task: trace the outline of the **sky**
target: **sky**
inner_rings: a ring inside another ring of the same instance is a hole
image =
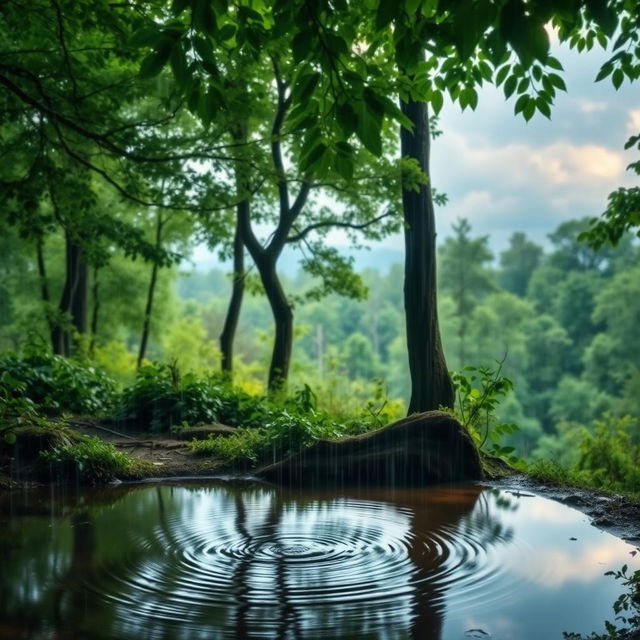
[[[451,234],[451,227],[459,218],[467,218],[472,226],[472,235],[488,235],[490,246],[496,257],[507,247],[510,236],[517,231],[524,231],[533,240],[548,248],[547,235],[563,221],[588,216],[598,216],[606,207],[608,194],[618,187],[638,185],[638,177],[625,167],[637,158],[637,150],[624,151],[624,144],[629,137],[640,132],[640,87],[626,83],[616,92],[608,78],[595,84],[595,76],[608,55],[601,50],[580,53],[552,44],[552,52],[563,64],[567,92],[558,92],[550,120],[537,113],[529,123],[513,113],[515,98],[506,101],[501,88],[487,86],[480,90],[478,109],[461,112],[459,106],[446,103],[440,115],[439,126],[443,133],[432,143],[431,180],[435,189],[448,195],[448,203],[436,210],[439,242]],[[402,261],[403,237],[397,234],[371,246],[371,253],[361,252],[355,256],[357,266]],[[215,266],[217,261],[202,247],[198,247],[192,259],[200,269]],[[335,231],[327,237],[329,243],[346,248],[346,237]],[[292,267],[294,262],[291,256],[284,256],[285,262]]]

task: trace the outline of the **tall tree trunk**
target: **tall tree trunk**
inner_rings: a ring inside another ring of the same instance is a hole
[[[57,355],[70,356],[72,348],[71,339],[71,334],[68,322],[72,322],[74,327],[81,333],[86,332],[86,311],[88,275],[86,262],[83,257],[83,250],[72,237],[69,232],[65,232],[65,279],[58,309],[58,317],[53,320],[53,326],[51,332],[53,353]],[[80,290],[79,301],[75,300],[79,288]]]
[[[99,284],[99,267],[95,265],[93,273],[92,302],[91,337],[89,351],[92,356],[94,354],[97,336],[98,325],[100,305]]]
[[[72,325],[79,335],[85,335],[88,331],[88,310],[89,288],[89,266],[86,260],[84,250],[76,245],[75,285],[71,302],[71,309]]]
[[[249,201],[245,200],[237,204],[237,216],[233,248],[233,269],[232,292],[222,332],[220,336],[221,360],[222,371],[231,377],[233,372],[233,347],[243,299],[245,287],[244,244],[242,240],[240,225],[240,219],[242,215],[249,215]]]
[[[274,345],[268,375],[268,388],[270,392],[276,392],[285,389],[288,378],[292,352],[293,334],[293,313],[292,308],[283,289],[276,270],[276,258],[269,252],[256,263],[260,273],[262,283],[273,314],[275,329]]]
[[[405,276],[404,291],[408,353],[412,389],[408,414],[436,409],[440,406],[452,407],[454,402],[454,392],[444,357],[439,330],[437,309],[436,266],[436,238],[434,210],[430,184],[422,186],[419,192],[403,188],[402,194],[405,225]],[[410,101],[401,105],[402,111],[414,125],[414,132],[401,128],[401,156],[415,158],[424,172],[429,175],[430,138],[428,108],[426,103]]]
[[[157,262],[153,262],[150,280],[148,285],[147,298],[145,309],[142,333],[137,362],[137,369],[140,369],[142,362],[145,357],[150,330],[150,325],[152,314],[159,266]],[[160,209],[156,214],[156,224],[155,245],[156,249],[160,249],[162,242],[162,234],[164,222]]]
[[[49,292],[47,272],[46,271],[46,264],[44,256],[44,242],[41,237],[37,239],[36,249],[38,273],[40,286],[41,298],[45,308],[46,320],[51,332],[53,329],[53,324],[50,305],[51,301],[51,297]]]

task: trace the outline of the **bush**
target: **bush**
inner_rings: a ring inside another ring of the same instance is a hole
[[[40,459],[52,466],[52,472],[60,474],[64,479],[78,478],[82,483],[91,484],[97,484],[111,481],[117,478],[138,476],[144,468],[145,463],[117,450],[114,446],[94,436],[83,436],[79,442],[65,444],[55,447],[49,451],[40,452]]]
[[[79,414],[104,414],[113,407],[115,396],[115,383],[101,371],[89,365],[48,354],[38,354],[25,357],[7,356],[0,359],[0,399],[5,405],[26,399],[50,415],[58,415],[64,412]]]
[[[304,400],[306,395],[307,402],[313,392],[307,387],[299,393],[278,403],[271,402],[264,405],[260,414],[262,426],[250,428],[241,428],[231,436],[223,437],[212,435],[208,440],[191,442],[189,446],[196,453],[218,457],[228,462],[253,465],[278,461],[309,446],[319,439],[332,439],[364,432],[380,426],[373,418],[368,422],[361,420],[339,423],[334,420],[325,412],[308,405]]]
[[[206,380],[199,380],[192,373],[182,377],[176,367],[171,365],[147,365],[138,371],[134,384],[124,390],[114,416],[116,421],[136,430],[158,432],[169,431],[172,427],[186,422],[191,425],[219,421],[221,402],[214,386]]]

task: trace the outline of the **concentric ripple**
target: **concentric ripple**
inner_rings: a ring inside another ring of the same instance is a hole
[[[439,627],[446,598],[455,600],[457,608],[508,597],[513,590],[512,578],[498,579],[502,566],[493,550],[510,542],[510,534],[484,518],[476,507],[479,490],[444,504],[416,504],[340,498],[324,500],[284,499],[270,490],[245,491],[213,488],[196,491],[164,487],[149,490],[146,511],[121,534],[126,535],[127,553],[86,576],[80,588],[117,612],[114,622],[119,633],[134,635],[141,625],[154,636],[175,636],[178,629],[188,629],[187,638],[215,632],[212,637],[319,637],[340,628],[349,637],[363,636],[380,627],[408,630],[417,623]]]

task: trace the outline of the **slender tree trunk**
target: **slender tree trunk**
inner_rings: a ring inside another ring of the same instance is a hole
[[[82,280],[82,286],[86,286],[86,277],[82,275],[82,263],[86,268],[86,263],[82,257],[82,250],[72,238],[70,232],[65,232],[65,280],[58,309],[58,317],[54,319],[51,331],[53,354],[67,356],[71,355],[71,334],[67,323],[69,317],[80,332],[82,327],[86,330],[86,291],[84,297],[84,301],[75,304],[74,300],[78,286]],[[82,307],[83,303],[85,307],[84,326],[82,322],[83,311]]]
[[[262,283],[273,314],[275,329],[274,345],[268,375],[268,388],[270,392],[276,392],[285,388],[288,378],[292,352],[293,336],[293,313],[292,308],[283,289],[276,270],[276,260],[270,252],[256,263],[260,273]]]
[[[233,249],[233,271],[232,292],[222,332],[220,336],[221,360],[222,371],[231,377],[233,372],[233,347],[243,299],[245,287],[244,244],[243,244],[240,226],[240,219],[242,215],[249,215],[249,201],[245,200],[237,204],[238,209]]]
[[[147,294],[147,299],[145,309],[142,334],[137,362],[137,369],[140,369],[143,359],[145,358],[150,330],[150,325],[152,314],[159,267],[158,263],[154,262],[152,268]],[[162,232],[164,223],[161,212],[158,210],[156,216],[156,226],[155,245],[156,249],[160,249],[162,241]]]
[[[89,351],[92,356],[94,354],[97,336],[98,325],[100,305],[99,276],[99,267],[95,266],[93,273],[92,302],[91,337]]]
[[[439,330],[437,310],[435,217],[430,184],[422,186],[419,192],[407,189],[402,191],[405,226],[405,275],[404,292],[409,363],[412,388],[408,414],[437,409],[441,406],[453,407],[454,393],[444,357]],[[403,157],[416,158],[425,174],[429,175],[430,138],[428,108],[426,103],[410,101],[401,105],[402,111],[414,125],[414,132],[401,128],[401,152]]]
[[[71,313],[73,328],[81,335],[85,335],[88,331],[88,310],[89,288],[89,266],[86,260],[84,250],[76,245],[75,268],[75,282],[71,304]]]
[[[37,258],[37,262],[39,281],[40,285],[41,299],[44,305],[45,309],[46,320],[51,332],[53,329],[53,324],[50,305],[51,301],[51,297],[49,292],[47,272],[46,271],[46,264],[44,256],[44,242],[42,238],[38,238],[36,246]]]

